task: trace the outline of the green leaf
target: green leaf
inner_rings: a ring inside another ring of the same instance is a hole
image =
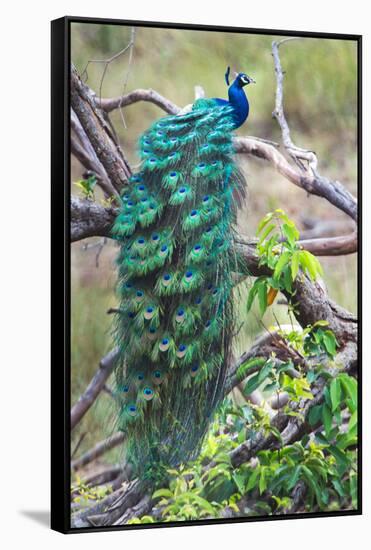
[[[300,258],[300,253],[299,251],[295,251],[292,256],[291,263],[291,271],[292,279],[294,282],[296,278],[299,270]]]
[[[333,379],[330,385],[330,393],[332,408],[332,412],[336,411],[340,404],[341,398],[341,384],[339,378],[334,378],[336,379]]]
[[[318,405],[311,408],[308,415],[308,420],[311,426],[313,426],[317,424],[321,417],[322,413],[322,405]]]
[[[309,275],[312,280],[316,280],[317,276],[323,274],[322,268],[318,260],[314,255],[309,252],[305,250],[301,250],[299,253],[299,257],[300,263],[303,269],[307,271]]]
[[[258,288],[258,296],[260,311],[262,316],[263,316],[267,308],[267,285],[266,281],[262,281]]]
[[[254,375],[247,381],[247,382],[244,388],[243,393],[246,395],[248,395],[252,393],[260,384],[259,377],[259,373],[258,373]]]
[[[264,230],[259,236],[260,243],[261,241],[262,243],[271,232],[275,227],[275,225],[276,224],[272,223],[268,225],[267,225]]]
[[[290,490],[295,486],[299,478],[301,471],[301,466],[299,465],[297,466],[296,466],[289,480],[287,485],[287,489]]]
[[[274,279],[278,279],[281,273],[288,262],[291,256],[291,252],[289,251],[284,251],[280,256],[278,260],[274,270],[273,277]]]
[[[237,487],[239,492],[243,495],[245,490],[245,478],[243,475],[236,472],[234,472],[232,476],[233,479]]]
[[[284,223],[282,226],[282,231],[290,245],[294,246],[296,242],[299,238],[299,232],[293,223]]]
[[[266,471],[267,467],[263,466],[260,470],[259,489],[260,496],[264,492],[267,486]]]
[[[357,408],[357,383],[356,379],[346,374],[341,374],[337,377],[340,381],[343,388],[345,394],[350,398],[351,402],[352,412],[354,412]]]
[[[152,496],[152,498],[162,498],[160,497],[169,498],[173,498],[174,496],[172,492],[168,489],[164,488],[155,491]]]
[[[240,382],[241,381],[247,376],[248,376],[248,372],[251,368],[256,367],[262,366],[266,363],[267,359],[264,357],[255,357],[242,364],[238,369],[236,375],[236,376]]]
[[[264,216],[258,224],[257,229],[257,234],[259,234],[265,226],[269,223],[273,216],[273,215],[272,211]]]
[[[259,467],[256,467],[252,472],[249,478],[246,488],[246,493],[254,488],[255,488],[260,469]]]
[[[323,332],[323,342],[327,352],[333,358],[336,354],[337,341],[333,332],[329,330],[327,330]]]
[[[249,312],[252,306],[254,300],[256,296],[261,282],[261,278],[257,278],[259,279],[256,279],[253,285],[249,291],[247,302],[247,312]]]
[[[326,437],[330,433],[332,426],[332,416],[331,411],[327,404],[324,404],[322,408],[322,418],[325,429]]]

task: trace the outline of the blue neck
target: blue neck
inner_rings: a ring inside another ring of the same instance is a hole
[[[233,116],[236,124],[236,128],[240,127],[244,123],[248,116],[249,112],[249,103],[245,93],[243,89],[236,80],[235,80],[228,90],[229,104],[234,110]]]

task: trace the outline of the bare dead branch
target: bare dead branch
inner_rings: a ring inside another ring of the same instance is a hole
[[[131,174],[130,168],[118,149],[115,136],[113,136],[109,125],[96,105],[96,101],[93,97],[88,87],[83,84],[74,66],[71,66],[71,105],[79,120],[99,160],[103,166],[107,174],[112,185],[118,194],[124,185],[126,185]]]
[[[136,89],[129,93],[115,98],[102,98],[98,106],[108,113],[118,108],[123,107],[142,101],[153,103],[169,114],[175,115],[179,113],[181,109],[175,104],[154,90],[150,89]]]
[[[279,55],[279,47],[288,40],[283,40],[279,42],[274,41],[272,44],[272,52],[276,76],[276,93],[275,108],[272,114],[277,121],[281,129],[282,139],[285,148],[290,156],[298,166],[302,173],[302,180],[305,181],[305,188],[308,192],[324,197],[357,221],[357,204],[354,198],[339,181],[332,181],[320,175],[317,170],[318,163],[316,154],[312,151],[297,147],[293,142],[291,138],[290,129],[285,116],[283,104],[283,86],[284,74]],[[308,168],[303,164],[303,160],[307,162]],[[347,206],[346,211],[343,206]]]
[[[118,350],[116,347],[100,360],[99,368],[83,394],[80,397],[71,410],[71,430],[77,425],[92,405],[99,394],[108,378],[112,372],[118,355]]]
[[[247,137],[234,137],[235,152],[240,154],[245,153],[267,161],[273,165],[277,171],[292,183],[309,193],[323,198],[348,215],[355,221],[357,221],[357,202],[353,195],[348,191],[338,182],[333,182],[323,177],[319,178],[315,175],[301,173],[289,163],[286,159],[275,147],[270,144]]]
[[[96,236],[107,237],[111,237],[111,229],[118,211],[112,207],[106,208],[93,201],[82,199],[75,196],[71,196],[71,241],[74,242],[90,237]]]
[[[119,445],[124,441],[124,435],[122,432],[118,432],[104,440],[98,443],[91,449],[87,451],[81,456],[75,460],[71,464],[71,470],[77,470],[88,464],[92,462],[101,456],[105,453]]]

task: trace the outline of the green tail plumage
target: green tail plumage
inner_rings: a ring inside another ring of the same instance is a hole
[[[115,339],[120,350],[120,358],[116,366],[117,395],[119,406],[119,428],[127,434],[128,458],[139,473],[156,464],[175,465],[195,457],[221,395],[230,352],[234,320],[232,300],[232,272],[236,270],[236,260],[233,248],[233,226],[236,216],[233,193],[242,189],[243,179],[233,160],[232,133],[234,126],[229,107],[216,106],[212,100],[200,100],[195,103],[191,112],[177,116],[169,116],[156,122],[140,139],[141,167],[122,194],[122,207],[112,230],[121,244],[118,258],[120,306],[115,325]]]

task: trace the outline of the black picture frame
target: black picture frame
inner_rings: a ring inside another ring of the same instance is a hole
[[[142,21],[67,16],[51,21],[51,229],[51,277],[52,281],[51,294],[51,510],[51,528],[62,533],[71,533],[156,528],[195,525],[265,521],[356,515],[362,514],[362,346],[361,338],[362,326],[362,214],[362,35],[270,29],[260,29]],[[360,473],[358,483],[358,509],[328,512],[312,512],[280,516],[243,517],[228,519],[217,519],[134,525],[70,528],[70,433],[71,386],[70,367],[70,333],[71,329],[70,300],[70,269],[71,265],[70,248],[70,93],[69,85],[70,65],[70,33],[71,23],[92,23],[127,26],[198,30],[254,34],[277,35],[349,40],[357,42],[358,62],[357,91],[358,97],[358,191],[359,209],[358,228],[359,250],[357,263],[358,271],[358,295],[359,329],[358,338],[359,376],[358,397],[360,405],[359,416],[359,444],[358,465]]]

